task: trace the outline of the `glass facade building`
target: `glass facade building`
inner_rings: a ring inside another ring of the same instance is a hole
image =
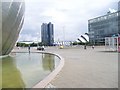
[[[54,42],[54,29],[53,31],[54,28],[52,23],[50,21],[47,25],[47,23],[43,23],[41,26],[41,36],[42,42],[43,44],[48,46],[52,46]]]
[[[2,33],[1,37],[2,39],[0,42],[0,46],[2,46],[0,49],[0,56],[2,55],[6,55],[10,53],[14,46],[18,38],[20,30],[21,30],[24,20],[25,4],[26,3],[22,0],[21,0],[18,2],[15,1],[17,0],[11,0],[13,1],[5,2],[0,2],[2,9],[1,7],[2,13],[3,14],[0,14],[1,16],[0,17],[2,17],[2,20],[0,20],[0,23],[2,27],[1,26],[0,30]]]
[[[118,12],[120,11],[114,13],[110,13],[110,12],[103,16],[98,17],[93,19],[88,20],[88,25],[89,35],[90,43],[95,44],[104,44],[105,42],[105,37],[118,36],[116,35],[120,34],[119,30],[118,29],[118,14],[119,16]]]
[[[118,3],[118,32],[120,35],[120,0]]]

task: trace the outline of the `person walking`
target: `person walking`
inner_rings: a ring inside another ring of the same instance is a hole
[[[43,44],[42,49],[43,52],[45,49]]]
[[[94,49],[94,45],[92,45],[92,49]]]
[[[30,46],[29,44],[28,48],[29,54],[30,52]]]
[[[86,49],[86,45],[84,45],[84,49]]]

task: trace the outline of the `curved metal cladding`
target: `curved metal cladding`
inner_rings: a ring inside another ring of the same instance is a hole
[[[6,55],[10,53],[14,46],[18,38],[20,30],[21,30],[24,20],[25,4],[23,1],[15,2],[15,0],[11,1],[13,2],[2,2],[2,51],[0,51],[0,55]]]

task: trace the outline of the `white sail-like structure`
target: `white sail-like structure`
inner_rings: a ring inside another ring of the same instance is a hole
[[[78,39],[80,42],[85,43],[89,42],[89,36],[86,34],[82,34],[84,35],[81,35]]]
[[[14,46],[18,38],[20,30],[21,30],[24,20],[25,4],[26,3],[22,0],[19,0],[17,3],[16,0],[10,0],[12,1],[4,2],[5,1],[0,2],[2,9],[2,13],[0,17],[2,17],[2,19],[0,23],[2,26],[1,30],[0,31],[2,31],[2,41],[0,42],[0,46],[2,46],[2,48],[0,50],[0,55],[6,55],[10,53]]]

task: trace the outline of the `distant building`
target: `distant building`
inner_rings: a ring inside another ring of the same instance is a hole
[[[118,11],[113,13],[112,13],[109,11],[106,15],[102,16],[92,19],[88,20],[88,24],[89,38],[90,43],[95,44],[104,44],[105,42],[105,37],[112,37],[120,35],[120,0],[118,3]]]
[[[48,24],[48,39],[49,37],[48,41],[48,45],[51,45],[49,46],[53,45],[54,41],[54,34],[53,25],[50,21]]]
[[[120,0],[118,3],[118,11],[120,11]]]
[[[54,28],[52,23],[50,21],[47,25],[47,23],[43,23],[41,26],[41,36],[42,42],[43,44],[48,46],[52,46],[54,42],[54,29],[53,31]]]
[[[42,43],[46,44],[47,46],[48,44],[48,28],[47,23],[43,23],[41,26],[41,37]]]
[[[118,12],[114,12],[116,13],[107,13],[106,15],[102,16],[92,19],[88,20],[88,25],[89,35],[89,39],[90,43],[95,44],[104,44],[105,42],[105,37],[118,36],[116,35],[120,34],[120,30],[118,28],[118,14],[119,16]]]
[[[120,0],[118,3],[118,32],[120,35]]]

